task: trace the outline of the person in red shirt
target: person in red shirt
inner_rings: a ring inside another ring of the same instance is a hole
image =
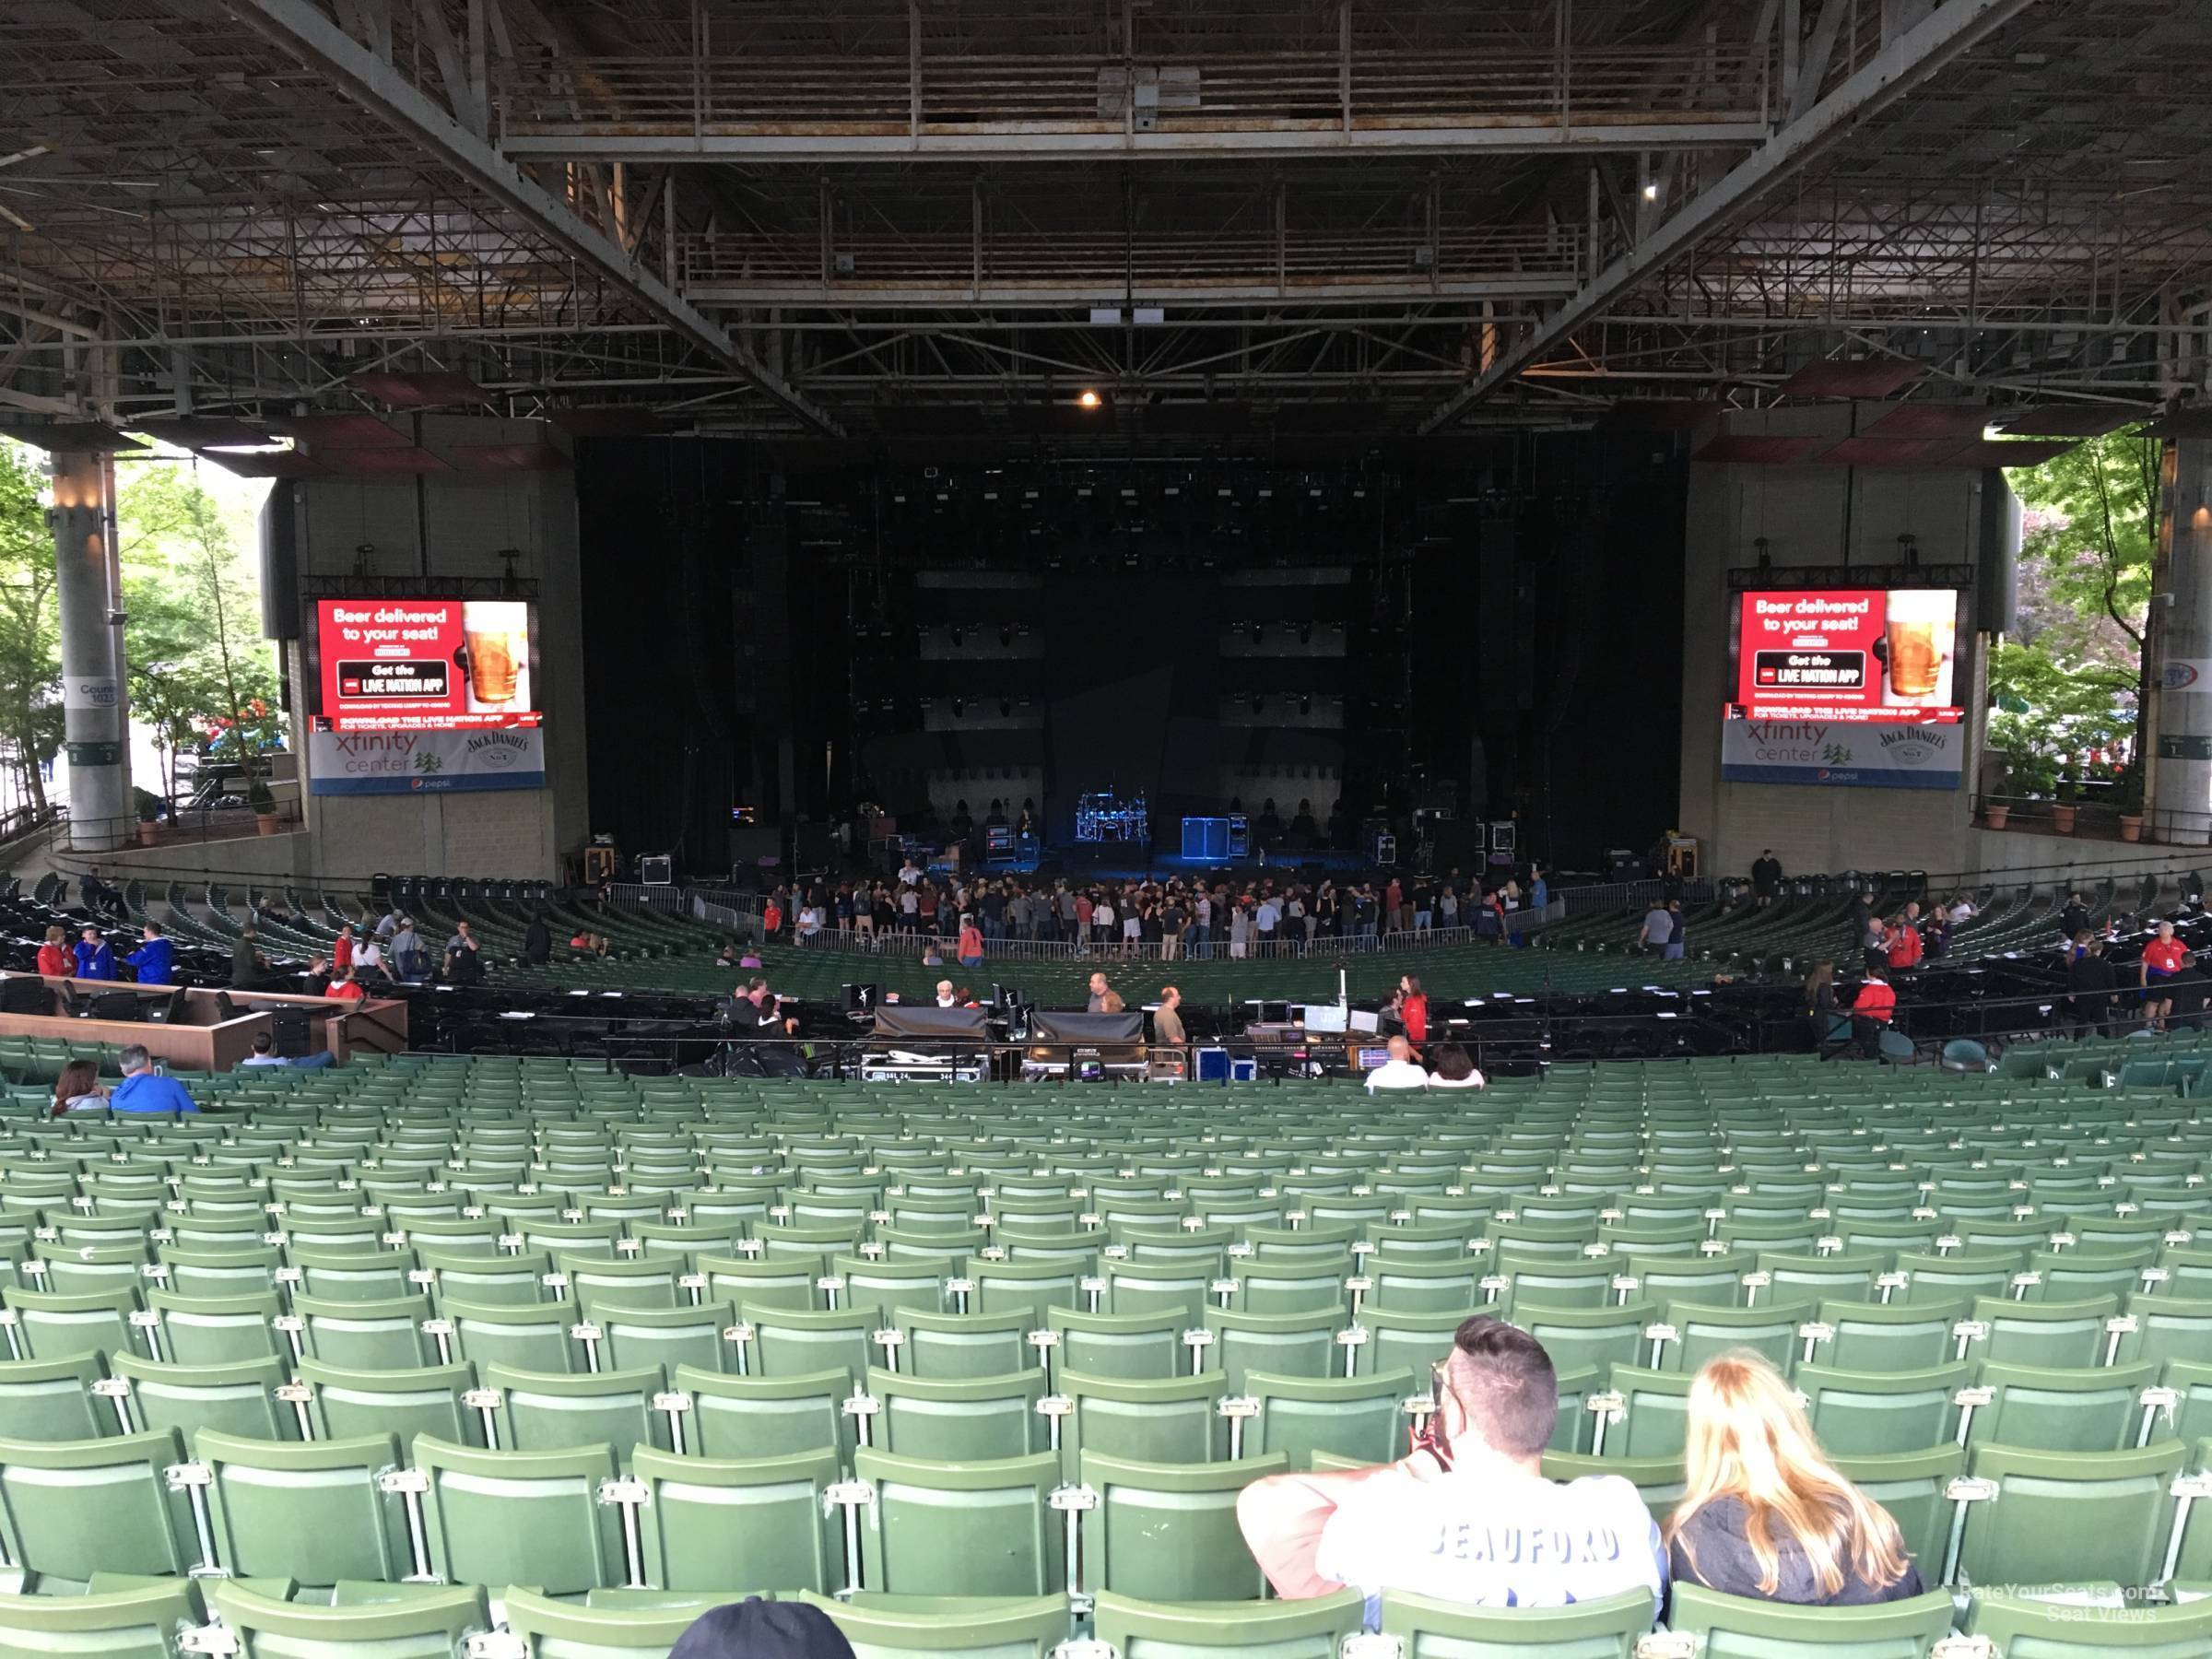
[[[365,988],[354,978],[353,970],[349,967],[340,971],[329,985],[325,994],[330,997],[353,1001],[362,1000],[365,996]]]
[[[354,959],[355,936],[353,928],[349,924],[341,926],[332,947],[331,959],[334,972],[345,970],[352,964]]]
[[[2176,936],[2171,921],[2160,921],[2154,938],[2145,946],[2140,961],[2139,977],[2147,1023],[2149,1029],[2161,1030],[2173,1005],[2171,989],[2161,989],[2179,974],[2186,959],[2186,948]]]
[[[1399,1012],[1407,1040],[1418,1048],[1426,1041],[1429,1015],[1429,1000],[1417,976],[1404,975],[1400,982],[1401,999]]]
[[[771,898],[763,911],[762,917],[764,936],[772,938],[780,933],[782,921],[782,911],[774,899]]]
[[[48,927],[37,953],[36,971],[41,976],[68,978],[74,972],[74,958],[68,947],[66,932],[59,926]]]
[[[1886,971],[1879,968],[1868,969],[1866,981],[1860,988],[1852,1005],[1852,1023],[1862,1051],[1869,1058],[1879,1058],[1881,1031],[1892,1023],[1896,1006],[1896,991],[1887,982]]]
[[[1887,942],[1887,957],[1888,968],[1893,971],[1916,967],[1921,960],[1924,951],[1923,940],[1916,927],[1906,917],[1900,916],[1891,922]]]

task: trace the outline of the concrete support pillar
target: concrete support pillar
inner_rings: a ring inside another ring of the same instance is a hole
[[[119,569],[114,529],[112,462],[107,454],[56,452],[52,458],[54,504],[49,515],[54,537],[65,713],[65,753],[69,773],[70,845],[78,851],[122,847],[135,837],[128,770],[127,710],[122,681]]]

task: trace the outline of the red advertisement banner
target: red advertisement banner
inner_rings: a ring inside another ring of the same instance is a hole
[[[1868,589],[1748,591],[1739,597],[1735,693],[1727,712],[1730,718],[1758,721],[1824,721],[1841,724],[1957,724],[1963,716],[1956,697],[1958,593],[1951,589]]]
[[[529,604],[524,601],[373,598],[318,601],[317,631],[322,702],[314,728],[333,732],[512,729],[536,727],[543,718],[535,704]]]

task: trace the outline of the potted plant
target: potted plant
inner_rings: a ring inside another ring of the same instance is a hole
[[[273,794],[265,780],[255,776],[249,783],[248,802],[255,815],[258,833],[265,836],[272,836],[280,832],[282,824]]]
[[[150,847],[158,844],[159,822],[163,805],[161,798],[144,789],[135,787],[133,792],[137,825],[137,838],[140,845]]]
[[[2122,770],[2116,776],[2119,833],[2124,842],[2136,842],[2141,840],[2144,824],[2142,775],[2139,768],[2130,765]]]
[[[2052,808],[2052,820],[2054,832],[2070,836],[2075,830],[2077,808],[2077,787],[2073,778],[2065,778],[2059,782],[2056,798]]]

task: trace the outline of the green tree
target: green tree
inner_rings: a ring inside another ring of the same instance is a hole
[[[41,814],[46,805],[41,767],[58,749],[61,738],[60,667],[53,540],[44,520],[41,497],[45,483],[29,451],[0,440],[0,739],[20,778],[24,797]]]
[[[2131,429],[2090,440],[2048,463],[2007,471],[2007,480],[2030,511],[2022,549],[2023,591],[2042,601],[2022,610],[2021,626],[1991,662],[1990,688],[2000,712],[1992,722],[1992,742],[2011,755],[2017,771],[2090,747],[2119,747],[2087,742],[2084,735],[2109,724],[2105,699],[2125,718],[2120,733],[2139,766],[2147,707],[2147,610],[2160,526],[2162,443]]]
[[[134,715],[152,726],[168,769],[167,793],[177,794],[176,766],[181,754],[202,747],[222,734],[270,729],[268,712],[277,694],[273,653],[260,637],[256,574],[239,548],[247,529],[201,483],[193,464],[150,464],[134,471],[118,499],[125,600],[130,620],[125,642]]]

